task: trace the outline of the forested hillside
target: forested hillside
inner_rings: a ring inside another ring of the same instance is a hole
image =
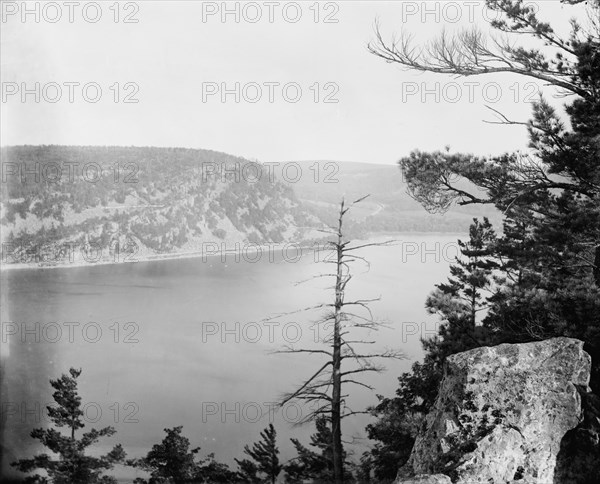
[[[347,232],[350,237],[365,237],[376,232],[457,232],[466,229],[474,216],[483,215],[482,209],[456,207],[443,214],[425,214],[406,192],[406,185],[397,166],[362,163],[320,161],[267,165],[215,151],[177,148],[125,147],[18,146],[2,148],[2,187],[0,221],[2,227],[3,263],[59,262],[76,257],[86,263],[123,257],[141,257],[202,251],[204,244],[218,244],[220,248],[235,249],[235,244],[311,243],[323,236],[317,229],[334,222],[337,205],[342,198],[353,200],[369,194],[369,198],[349,220]]]
[[[228,249],[236,243],[275,243],[287,241],[300,242],[314,235],[311,227],[321,227],[320,221],[302,208],[292,189],[260,169],[260,165],[241,158],[213,151],[175,148],[28,146],[2,148],[2,175],[3,181],[1,217],[2,239],[13,257],[4,257],[5,262],[32,262],[25,254],[37,257],[44,248],[51,252],[67,251],[66,246],[91,247],[110,259],[117,247],[144,255],[200,250],[205,242],[224,243]],[[54,257],[63,258],[66,253]]]

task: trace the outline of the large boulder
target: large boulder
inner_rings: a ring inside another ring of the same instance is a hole
[[[413,482],[411,476],[427,474],[442,474],[450,477],[452,482],[462,484],[484,483],[489,484],[524,483],[547,484],[559,483],[555,479],[555,469],[563,437],[583,420],[580,392],[587,392],[592,358],[583,350],[582,341],[568,338],[555,338],[545,341],[522,344],[504,344],[494,347],[484,347],[453,355],[447,359],[442,384],[434,407],[424,422],[407,463],[399,472],[397,483]]]

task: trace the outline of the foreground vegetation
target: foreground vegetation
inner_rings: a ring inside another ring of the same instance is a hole
[[[462,32],[453,37],[445,34],[431,43],[428,50],[413,49],[409,42],[387,43],[380,33],[370,51],[386,60],[412,69],[460,76],[483,75],[493,72],[508,72],[545,81],[569,100],[564,106],[568,119],[562,120],[556,108],[542,96],[533,104],[533,118],[526,122],[512,121],[509,116],[495,111],[500,124],[521,124],[529,131],[529,153],[508,153],[497,157],[483,158],[461,153],[416,151],[399,162],[412,194],[428,211],[444,211],[453,203],[464,205],[493,205],[503,213],[502,227],[495,227],[486,219],[473,221],[467,242],[461,243],[462,257],[451,269],[449,281],[438,284],[426,301],[427,310],[440,316],[439,336],[423,341],[425,360],[414,364],[411,371],[401,376],[395,398],[383,398],[373,411],[379,420],[368,428],[369,436],[378,442],[367,456],[379,482],[390,482],[409,455],[420,423],[432,406],[438,391],[444,362],[449,355],[480,346],[541,340],[557,336],[579,338],[592,358],[591,389],[598,395],[600,388],[600,1],[585,2],[589,16],[584,26],[572,19],[570,36],[563,39],[551,25],[540,19],[534,6],[515,0],[486,0],[487,7],[502,15],[491,23],[507,39],[494,42],[476,30]],[[596,454],[595,462],[600,462],[599,427],[584,421],[579,450]],[[514,42],[525,34],[539,44],[533,49]],[[452,180],[469,180],[478,190],[467,191]],[[582,0],[567,0],[562,3],[583,7]],[[591,476],[599,470],[587,469]]]
[[[271,423],[260,435],[260,440],[244,448],[245,458],[235,459],[238,469],[233,471],[225,464],[217,461],[212,453],[199,460],[200,447],[191,448],[190,440],[182,434],[183,426],[164,429],[166,435],[161,442],[154,445],[143,458],[128,459],[122,446],[118,443],[108,454],[97,457],[90,456],[88,450],[102,438],[113,436],[116,432],[113,427],[106,427],[99,430],[93,429],[77,435],[85,427],[82,400],[78,392],[78,378],[83,370],[71,368],[68,373],[50,382],[55,391],[52,395],[56,405],[46,407],[53,429],[36,428],[31,433],[31,437],[37,440],[52,453],[41,453],[32,458],[19,460],[10,464],[20,471],[29,474],[24,482],[33,483],[76,484],[116,483],[117,479],[107,474],[117,464],[132,467],[150,475],[146,478],[136,478],[134,482],[138,484],[233,483],[275,483],[278,476],[283,473],[287,483],[300,483],[310,481],[316,483],[334,482],[332,434],[327,417],[321,416],[315,420],[316,430],[307,448],[296,439],[291,439],[298,455],[285,463],[280,462],[275,428]],[[354,482],[350,463],[346,462],[345,482]],[[60,429],[66,429],[66,436]]]

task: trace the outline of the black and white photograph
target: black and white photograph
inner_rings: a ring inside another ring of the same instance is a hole
[[[0,0],[0,481],[4,484],[600,484],[600,0],[173,0]]]

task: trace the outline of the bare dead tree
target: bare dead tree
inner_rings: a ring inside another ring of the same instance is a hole
[[[353,206],[368,197],[362,197],[347,206],[342,199],[336,226],[323,231],[333,236],[333,240],[326,242],[324,250],[329,251],[335,257],[325,258],[324,263],[332,264],[336,270],[316,277],[332,277],[335,281],[333,288],[335,293],[333,302],[316,305],[295,312],[318,309],[323,309],[327,311],[323,317],[315,323],[321,327],[323,336],[320,342],[326,345],[328,349],[318,348],[296,348],[290,345],[275,353],[305,353],[326,358],[320,368],[294,391],[284,395],[280,403],[281,407],[293,399],[317,405],[301,421],[310,421],[322,415],[329,415],[333,438],[332,446],[333,456],[334,482],[338,484],[343,483],[344,476],[343,463],[344,455],[342,441],[341,421],[348,416],[369,412],[350,409],[344,401],[349,394],[342,391],[350,384],[373,390],[371,386],[357,379],[358,375],[369,372],[381,372],[385,368],[374,363],[373,359],[390,358],[400,359],[405,357],[398,351],[388,350],[377,353],[364,352],[356,346],[374,344],[375,341],[356,339],[355,329],[377,330],[384,323],[375,320],[369,307],[370,303],[380,298],[345,300],[346,287],[352,278],[350,265],[355,262],[369,263],[364,257],[357,255],[358,250],[368,247],[390,245],[393,241],[352,245],[344,236],[344,217]]]

